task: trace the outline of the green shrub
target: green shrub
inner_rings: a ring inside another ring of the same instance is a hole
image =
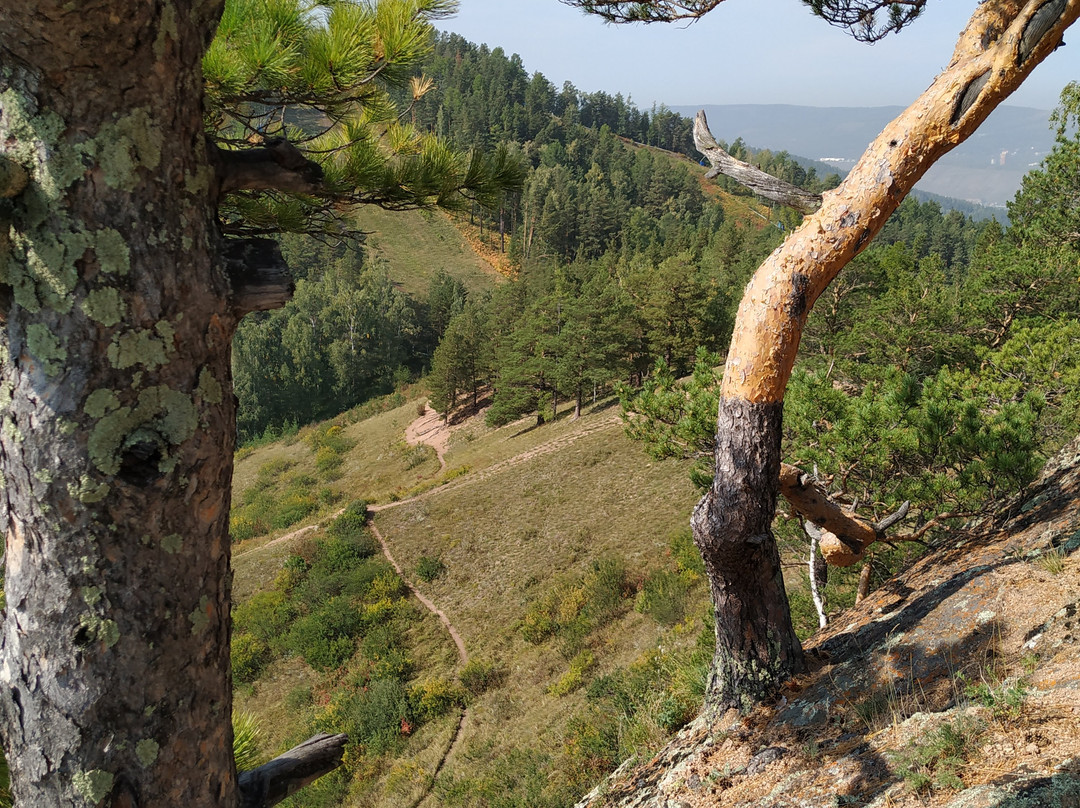
[[[296,617],[296,610],[285,591],[275,589],[255,593],[247,600],[233,608],[233,622],[235,633],[249,633],[271,647],[283,636],[292,620]]]
[[[364,500],[353,500],[327,528],[328,534],[334,537],[343,538],[354,538],[367,533],[368,509],[368,503]]]
[[[700,576],[705,576],[705,566],[700,552],[694,543],[691,531],[686,529],[673,536],[669,543],[669,549],[679,572]]]
[[[231,661],[234,680],[240,682],[254,682],[261,674],[272,659],[272,654],[269,645],[261,639],[252,634],[244,632],[238,632],[233,635],[231,643]]]
[[[549,694],[556,696],[566,695],[582,686],[585,676],[597,664],[594,656],[590,651],[586,650],[581,652],[571,660],[568,671],[553,685],[548,690]]]
[[[320,671],[327,671],[341,667],[354,654],[357,637],[362,626],[362,618],[346,597],[335,597],[328,600],[322,608],[295,621],[285,642],[288,648],[301,656],[313,668]]]
[[[401,682],[394,679],[375,679],[363,688],[338,690],[331,698],[330,703],[316,722],[319,729],[325,732],[344,732],[369,755],[376,756],[392,750],[399,745],[407,727],[414,722],[410,709],[408,694]]]
[[[446,565],[439,559],[427,556],[421,556],[418,560],[415,567],[415,575],[427,584],[442,576],[446,571]]]
[[[339,424],[324,423],[312,431],[307,438],[308,446],[317,454],[322,449],[327,449],[336,455],[341,455],[353,448],[356,443],[345,435],[343,427]]]
[[[685,616],[689,590],[689,585],[683,576],[676,572],[662,569],[653,572],[647,577],[635,600],[635,610],[648,615],[662,625],[671,626],[681,621]]]
[[[506,673],[504,669],[496,664],[483,661],[476,659],[472,659],[460,670],[459,679],[462,685],[469,694],[475,697],[481,695],[491,688],[500,686],[505,679]]]
[[[282,495],[270,517],[270,526],[274,529],[282,529],[290,527],[299,522],[318,509],[318,502],[313,494],[290,491]]]
[[[416,684],[409,689],[409,699],[412,709],[412,714],[424,721],[430,721],[445,714],[454,708],[463,706],[465,702],[465,693],[461,686],[451,681],[440,678],[432,678]]]
[[[320,475],[325,477],[330,475],[337,471],[343,462],[343,458],[336,450],[329,446],[320,446],[315,454],[315,461],[316,469]]]

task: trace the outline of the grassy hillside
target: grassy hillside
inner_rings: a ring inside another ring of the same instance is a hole
[[[418,416],[416,401],[363,420],[308,428],[289,440],[248,451],[237,463],[234,497],[241,507],[260,489],[279,508],[299,485],[315,491],[316,506],[301,521],[246,540],[236,545],[234,593],[240,606],[278,585],[292,555],[310,557],[342,505],[357,498],[373,503],[372,521],[410,581],[443,612],[462,637],[473,673],[482,672],[487,683],[463,693],[462,665],[447,630],[413,597],[408,598],[405,645],[411,658],[410,692],[456,686],[458,702],[396,738],[378,755],[357,751],[347,783],[299,798],[295,804],[398,805],[421,796],[439,775],[425,804],[467,805],[493,786],[488,779],[510,758],[532,773],[546,802],[557,805],[577,794],[626,750],[655,748],[698,696],[670,694],[697,688],[695,682],[670,683],[678,662],[671,652],[690,653],[702,629],[706,587],[695,572],[678,577],[671,541],[685,530],[696,495],[680,462],[654,462],[624,436],[616,408],[606,401],[575,422],[568,415],[539,429],[526,420],[493,430],[474,418],[453,430],[443,471],[433,450],[404,444],[405,427]],[[277,658],[253,683],[239,686],[237,708],[257,714],[264,729],[263,752],[270,757],[324,724],[337,692],[354,682],[363,663],[365,639],[352,657],[337,669],[318,672],[294,653]],[[668,697],[677,707],[665,726],[627,711],[625,738],[590,738],[583,717],[603,702],[605,682],[635,680],[638,700]],[[656,571],[679,591],[659,597],[668,611],[655,612]],[[326,440],[336,444],[339,461],[328,475]],[[418,572],[437,559],[442,571],[428,582]],[[461,705],[469,708],[455,740]]]
[[[461,281],[471,293],[493,287],[500,279],[495,269],[473,251],[447,214],[437,211],[389,212],[373,206],[368,206],[355,214],[359,227],[368,234],[366,245],[370,251],[387,262],[391,278],[405,292],[422,298],[426,293],[432,276],[442,268]]]

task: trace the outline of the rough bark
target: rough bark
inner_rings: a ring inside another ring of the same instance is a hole
[[[230,301],[237,318],[251,312],[272,310],[281,307],[291,299],[295,286],[292,275],[282,256],[277,242],[271,239],[252,238],[248,239],[230,239],[225,242],[223,257],[231,288]]]
[[[30,176],[24,191],[4,206],[12,238],[0,262],[0,282],[10,293],[0,345],[0,512],[6,514],[6,600],[0,656],[1,710],[15,802],[23,806],[236,806],[231,723],[228,520],[235,412],[228,365],[234,323],[227,280],[220,266],[210,163],[203,131],[201,57],[221,10],[220,0],[173,0],[138,4],[11,0],[0,12],[0,148]]]
[[[988,0],[979,4],[958,42],[951,62],[926,91],[877,137],[839,188],[824,194],[822,206],[762,264],[746,289],[740,305],[721,387],[717,440],[716,478],[692,517],[695,540],[705,557],[717,613],[717,656],[706,702],[712,710],[740,706],[768,696],[785,677],[799,670],[803,660],[791,624],[769,525],[775,505],[783,397],[809,310],[838,272],[868,244],[913,186],[939,157],[963,141],[1061,40],[1064,30],[1080,16],[1080,0]]]
[[[803,669],[802,650],[792,624],[782,576],[779,553],[771,529],[779,486],[781,405],[759,404],[738,399],[720,400],[716,455],[716,481],[731,481],[733,485],[714,484],[695,509],[691,521],[695,542],[703,555],[715,610],[716,650],[705,696],[708,709],[747,708],[770,695],[777,682]]]

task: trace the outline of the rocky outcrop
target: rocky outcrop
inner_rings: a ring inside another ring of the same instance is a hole
[[[698,718],[651,761],[629,761],[578,804],[580,808],[623,807],[690,808],[719,805],[788,808],[854,805],[877,808],[932,805],[953,808],[1079,808],[1080,802],[1080,555],[1080,438],[1049,462],[1036,482],[993,516],[969,525],[806,643],[812,671],[788,683],[779,701],[745,716],[732,712],[711,723]]]

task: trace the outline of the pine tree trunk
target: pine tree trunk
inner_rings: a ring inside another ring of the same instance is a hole
[[[0,657],[6,749],[18,806],[232,806],[238,804],[232,750],[229,632],[230,585],[228,525],[235,415],[228,360],[235,320],[221,263],[201,104],[201,55],[220,12],[220,3],[76,4],[24,1],[5,4],[0,53],[10,55],[0,76],[0,147],[28,171],[31,183],[2,212],[12,240],[0,257],[3,333],[0,339],[0,393],[4,401],[0,439],[0,513],[6,514],[6,600]]]
[[[802,648],[794,632],[782,576],[779,554],[771,529],[779,489],[781,404],[754,404],[738,399],[720,400],[715,481],[696,508],[691,521],[695,542],[701,550],[710,582],[716,620],[716,649],[706,694],[706,705],[715,712],[734,707],[744,709],[770,695],[778,682],[803,669]]]
[[[959,39],[951,63],[932,85],[877,137],[838,189],[824,193],[820,210],[810,216],[761,265],[746,288],[738,312],[720,392],[714,483],[691,517],[695,541],[704,558],[715,605],[717,649],[707,694],[707,709],[745,708],[771,695],[785,678],[802,669],[802,652],[791,623],[775,540],[770,530],[778,490],[783,400],[807,316],[815,301],[842,268],[869,243],[909,191],[938,158],[967,138],[1036,65],[1060,43],[1063,31],[1080,15],[1080,0],[986,0],[978,5]]]

